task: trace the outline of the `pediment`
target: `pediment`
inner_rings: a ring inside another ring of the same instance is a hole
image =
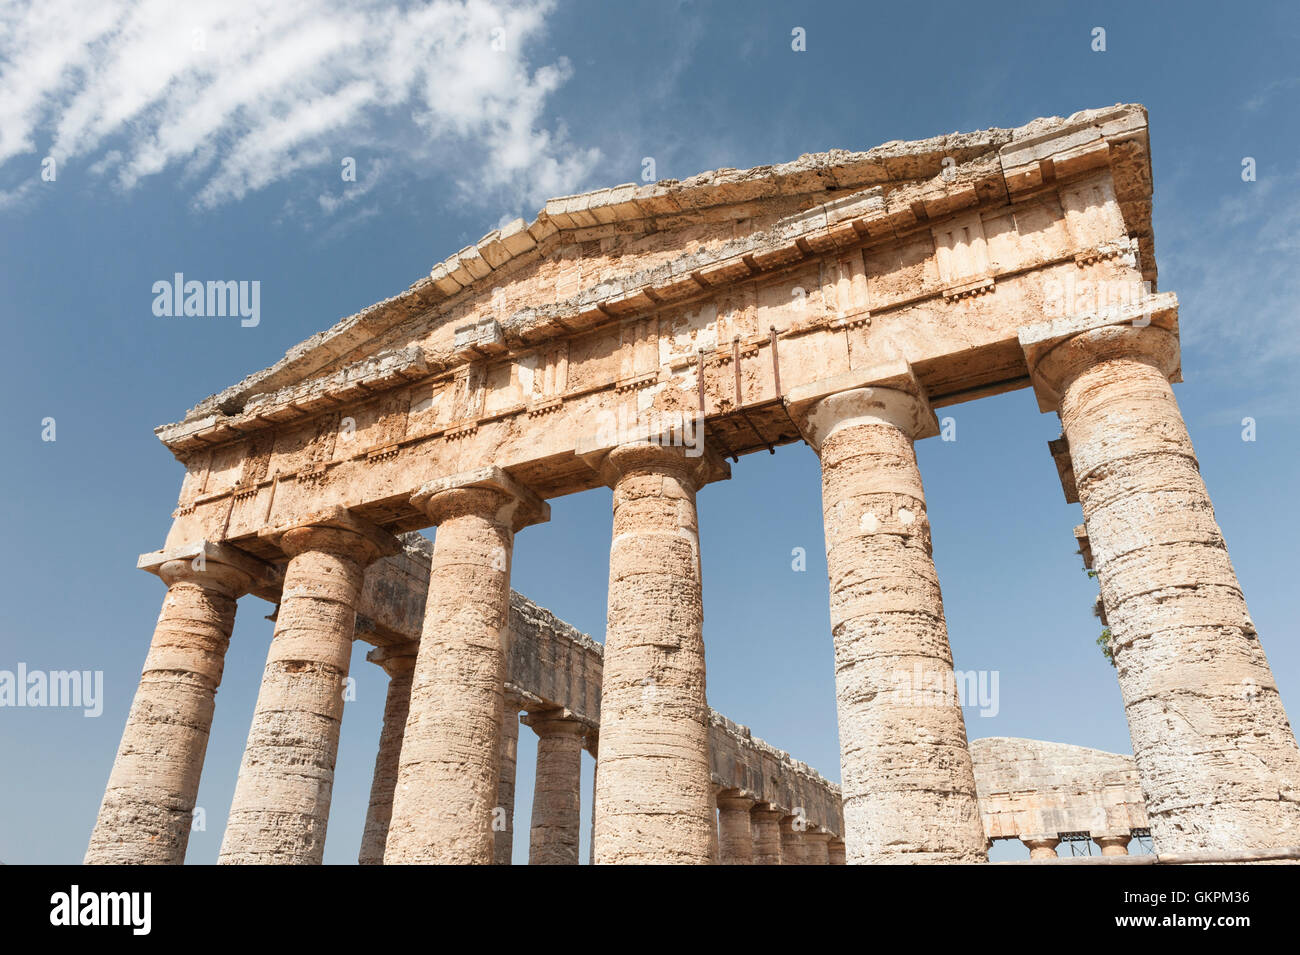
[[[1116,194],[1129,236],[1150,253],[1150,179],[1145,110],[1139,106],[1120,106],[1031,122],[1027,126],[884,144],[862,153],[839,150],[803,156],[791,163],[744,170],[721,169],[684,180],[621,186],[551,200],[530,224],[518,219],[441,262],[404,292],[357,312],[291,349],[280,361],[196,405],[181,423],[158,428],[160,438],[179,454],[459,367],[483,358],[524,350],[610,322],[631,319],[848,246],[889,242],[967,209],[1001,203],[1059,177],[1109,162],[1116,176]],[[1153,255],[1140,257],[1154,279]]]

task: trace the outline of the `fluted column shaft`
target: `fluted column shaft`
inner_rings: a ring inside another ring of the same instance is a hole
[[[846,861],[845,846],[842,840],[836,839],[832,839],[828,845],[828,863],[831,865],[845,865]]]
[[[538,736],[537,761],[530,833],[529,865],[575,865],[579,864],[581,757],[585,725],[575,719],[559,716],[533,715],[527,720]]]
[[[210,558],[165,561],[158,570],[168,588],[85,858],[86,864],[181,864],[184,860],[213,714],[238,600],[251,580],[246,573]]]
[[[323,855],[344,699],[344,682],[349,672],[357,604],[367,564],[380,554],[379,533],[366,534],[332,525],[311,525],[289,529],[278,541],[289,557],[275,628],[219,856],[220,864],[321,864]]]
[[[608,454],[605,473],[613,488],[613,533],[601,702],[602,718],[594,830],[596,863],[710,863],[716,822],[711,811],[711,784],[702,620],[702,604],[694,465],[681,448],[642,445],[621,447]]]
[[[830,865],[829,846],[831,835],[826,832],[809,830],[804,833],[803,844],[806,865]]]
[[[754,863],[754,834],[751,824],[751,811],[754,805],[754,800],[737,794],[724,792],[717,797],[719,824],[719,862],[724,865],[749,865]]]
[[[392,808],[404,731],[409,709],[410,695],[417,648],[411,647],[375,649],[366,658],[383,667],[390,676],[378,752],[376,757],[368,811],[358,861],[362,865],[382,865]]]
[[[1109,834],[1094,834],[1093,839],[1100,847],[1102,856],[1128,856],[1128,845],[1131,840],[1131,833],[1111,833]]]
[[[1030,859],[1054,859],[1058,857],[1056,849],[1061,839],[1054,836],[1022,836],[1020,841],[1030,850]]]
[[[844,839],[849,863],[983,861],[987,858],[964,722],[957,693],[921,478],[912,442],[934,418],[925,400],[901,390],[877,387],[850,390],[821,399],[808,413],[809,433],[821,458],[844,804]]]
[[[492,864],[497,838],[493,828],[499,794],[505,666],[509,637],[510,568],[515,530],[547,514],[545,505],[496,470],[453,487],[438,481],[413,498],[437,525],[427,601],[385,857],[385,864]]]
[[[1300,752],[1238,582],[1168,377],[1177,364],[1177,341],[1173,334],[1154,326],[1115,326],[1083,332],[1059,343],[1035,363],[1035,376],[1059,395],[1059,406],[1112,639],[1111,644],[1155,847],[1160,852],[1245,849],[1300,844]]]
[[[782,865],[807,865],[808,861],[804,838],[803,820],[797,816],[783,816],[780,822],[780,856]]]
[[[500,761],[497,806],[500,812],[500,822],[494,826],[494,852],[493,865],[512,865],[513,849],[517,755],[519,732],[519,715],[523,703],[517,695],[507,692],[504,697],[501,733]]]
[[[783,812],[769,808],[756,808],[751,811],[750,822],[753,840],[752,861],[754,865],[780,865],[782,844],[780,824]]]

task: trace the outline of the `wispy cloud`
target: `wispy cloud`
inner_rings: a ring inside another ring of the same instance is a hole
[[[319,175],[347,155],[377,155],[386,167],[418,172],[450,168],[461,199],[525,210],[581,184],[600,158],[597,150],[574,147],[561,125],[546,122],[547,102],[571,74],[565,59],[533,67],[524,51],[544,35],[552,0],[448,0],[395,6],[367,0],[85,0],[19,0],[0,10],[0,205],[30,197],[43,157],[53,157],[60,172],[78,167],[126,192],[162,172],[175,169],[196,208],[214,208],[310,170],[315,178],[303,191],[320,195],[319,210],[327,215],[348,201],[345,190],[322,195]],[[350,187],[367,193],[377,181],[378,169]]]
[[[1300,252],[1300,172],[1261,174],[1257,182],[1240,182],[1210,210],[1191,208],[1179,215],[1172,230],[1162,226],[1162,282],[1169,282],[1180,298],[1181,333],[1184,349],[1205,360],[1209,370],[1248,382],[1266,377],[1291,384],[1291,371],[1300,355]],[[1289,370],[1282,376],[1275,374],[1282,368]]]

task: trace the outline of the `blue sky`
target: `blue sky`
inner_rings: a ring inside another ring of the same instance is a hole
[[[1176,388],[1229,549],[1290,714],[1300,714],[1299,599],[1295,579],[1300,269],[1300,147],[1295,60],[1300,14],[1288,4],[792,4],[486,4],[186,3],[182,21],[169,5],[19,1],[0,12],[0,306],[9,361],[0,385],[5,466],[0,471],[0,668],[103,670],[106,701],[98,719],[67,709],[0,709],[0,861],[78,862],[84,852],[164,591],[160,581],[133,568],[136,556],[162,545],[183,472],[151,431],[346,315],[404,288],[441,259],[517,214],[530,219],[548,196],[636,180],[648,156],[662,178],[784,161],[809,152],[998,126],[1126,101],[1149,107],[1160,287],[1180,296],[1185,383]],[[970,736],[1022,736],[1130,751],[1115,674],[1096,648],[1095,589],[1073,551],[1079,507],[1065,504],[1045,443],[1059,431],[1026,390],[951,408],[958,440],[918,445],[956,667],[999,673],[998,714],[965,711]],[[832,778],[839,775],[817,458],[803,445],[746,458],[700,496],[710,703]],[[514,587],[602,640],[610,524],[608,490],[552,501],[552,521],[519,534]],[[271,633],[269,604],[241,601],[199,796],[208,826],[191,837],[190,861],[215,861]],[[387,680],[356,648],[357,699],[345,712],[326,862],[356,860]],[[152,283],[177,273],[261,282],[261,322],[253,329],[229,319],[164,319],[152,315]],[[525,861],[535,737],[521,727],[516,861]],[[791,570],[793,548],[807,550],[807,571]],[[1244,416],[1257,420],[1257,440],[1242,441]],[[793,28],[806,30],[807,51],[791,50]],[[356,182],[341,181],[344,158],[356,160]],[[1106,51],[1091,50],[1095,26],[1106,29]],[[55,418],[57,441],[41,440],[45,417]],[[585,756],[584,821],[589,807],[591,761]],[[1243,158],[1255,159],[1256,181],[1242,181]],[[54,181],[41,179],[45,157],[54,157]]]

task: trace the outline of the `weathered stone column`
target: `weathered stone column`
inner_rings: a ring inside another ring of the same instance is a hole
[[[425,615],[384,863],[491,864],[495,854],[494,811],[498,805],[505,663],[509,637],[510,568],[514,534],[522,527],[548,519],[550,507],[498,468],[489,467],[428,483],[412,498],[437,526]]]
[[[752,862],[756,865],[781,865],[781,835],[780,824],[783,813],[767,804],[760,804],[751,810],[750,823],[753,836]]]
[[[1101,833],[1092,835],[1092,839],[1101,849],[1102,856],[1125,856],[1129,855],[1127,847],[1131,839],[1131,833]]]
[[[579,864],[581,760],[585,724],[559,709],[530,715],[524,719],[539,736],[530,836],[529,865],[575,865]]]
[[[830,833],[820,830],[810,830],[804,832],[803,846],[806,864],[815,865],[830,865],[829,846],[832,837]]]
[[[403,736],[407,717],[417,648],[415,644],[378,648],[367,653],[367,660],[380,666],[390,675],[378,752],[376,758],[367,816],[358,861],[362,865],[379,865],[383,863],[383,856],[391,814]]]
[[[780,821],[780,852],[782,865],[804,865],[808,864],[807,854],[804,842],[804,830],[802,826],[807,825],[800,816],[783,816]]]
[[[719,824],[719,862],[725,865],[749,865],[754,863],[754,834],[751,823],[751,812],[756,802],[736,790],[721,792],[717,797]]]
[[[1300,752],[1238,582],[1170,384],[1180,365],[1175,330],[1176,300],[1167,293],[1151,301],[1151,324],[1084,327],[1088,322],[1058,322],[1022,330],[1021,337],[1041,407],[1059,410],[1078,496],[1083,511],[1154,844],[1158,852],[1247,849],[1300,844]]]
[[[85,864],[181,864],[184,860],[218,690],[236,611],[236,599],[270,568],[230,546],[206,543],[142,556],[138,565],[159,575],[168,588],[85,858]]]
[[[516,693],[507,688],[504,693],[497,806],[503,815],[500,824],[494,827],[494,852],[493,865],[512,865],[513,847],[519,715],[523,704],[522,698]]]
[[[718,827],[718,811],[717,800],[719,791],[721,787],[716,785],[710,785],[709,817],[712,824],[710,831],[710,840],[709,847],[711,864],[716,865],[720,863],[720,851]]]
[[[844,839],[849,863],[987,861],[964,720],[957,694],[939,584],[931,552],[930,529],[913,440],[937,433],[937,421],[908,366],[897,363],[855,374],[853,380],[872,384],[828,394],[798,388],[787,400],[790,412],[821,459],[844,805]]]
[[[705,676],[696,494],[711,470],[718,473],[716,458],[689,456],[684,448],[644,444],[622,446],[603,455],[598,467],[613,490],[613,531],[601,705],[601,727],[594,827],[596,863],[710,863],[716,822],[711,812],[711,778]]]
[[[589,842],[588,865],[595,865],[594,839],[595,827],[595,798],[598,775],[598,747],[599,733],[598,728],[592,728],[588,733],[586,740],[586,748],[596,763],[593,767],[593,795],[591,815],[589,822]]]
[[[396,553],[401,547],[394,536],[336,506],[289,528],[270,528],[258,535],[273,541],[290,557],[268,658],[218,860],[222,864],[318,864],[322,861],[344,698],[344,685],[350,666],[357,602],[367,565],[379,556]]]
[[[828,863],[831,865],[846,865],[845,845],[841,839],[834,838],[828,843]]]
[[[1061,839],[1054,836],[1042,835],[1033,835],[1031,836],[1021,836],[1020,840],[1030,851],[1030,859],[1057,859],[1056,849]]]

